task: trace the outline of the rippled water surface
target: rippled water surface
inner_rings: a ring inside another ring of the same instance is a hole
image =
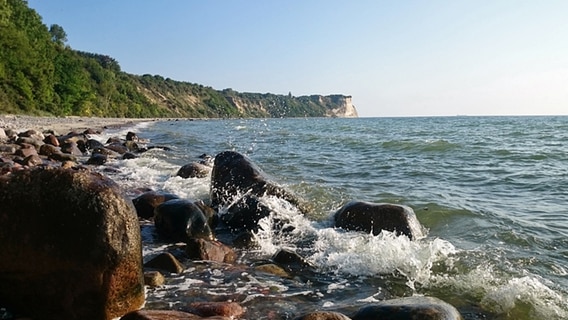
[[[240,264],[228,266],[186,262],[189,270],[169,281],[165,287],[149,291],[149,306],[175,307],[193,299],[232,299],[246,306],[248,317],[262,319],[287,319],[309,310],[339,310],[347,313],[362,305],[387,298],[416,295],[436,296],[453,304],[469,319],[567,319],[568,312],[568,117],[445,117],[437,118],[283,119],[184,121],[153,122],[134,128],[140,137],[149,139],[151,144],[168,145],[173,151],[153,150],[134,160],[117,161],[119,171],[110,174],[129,191],[142,186],[175,193],[185,198],[209,200],[209,179],[183,179],[174,176],[179,166],[194,161],[203,153],[214,155],[225,150],[233,150],[246,154],[274,180],[292,190],[313,204],[314,210],[307,218],[274,198],[263,199],[280,215],[288,217],[295,228],[292,234],[262,231],[255,235],[259,248],[241,253]],[[386,233],[377,236],[334,229],[330,225],[330,215],[349,200],[398,203],[411,206],[429,232],[426,238],[416,241]],[[317,272],[288,280],[257,272],[251,266],[268,258],[280,248],[294,249],[316,267]],[[164,248],[164,244],[154,243],[145,250],[147,255]],[[273,221],[265,218],[266,230]]]

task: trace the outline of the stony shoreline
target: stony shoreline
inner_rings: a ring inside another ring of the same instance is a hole
[[[160,119],[138,118],[113,118],[91,117],[79,117],[75,116],[61,117],[41,117],[22,115],[0,115],[0,128],[9,129],[13,129],[17,131],[36,130],[41,131],[52,130],[60,134],[65,134],[73,130],[82,131],[87,129],[102,130],[112,128],[132,126],[137,123],[161,120]]]
[[[305,203],[284,188],[272,183],[249,158],[232,150],[216,154],[213,163],[199,162],[179,172],[178,176],[198,177],[202,170],[211,171],[212,206],[198,200],[194,202],[171,195],[147,190],[134,199],[127,199],[123,191],[107,177],[89,169],[90,165],[104,166],[108,158],[130,159],[152,148],[167,148],[158,146],[140,147],[135,133],[129,132],[125,139],[116,137],[103,144],[88,137],[92,132],[112,128],[133,126],[137,123],[157,120],[144,119],[67,117],[63,118],[2,115],[0,119],[0,131],[6,130],[0,162],[0,222],[10,233],[0,233],[0,252],[12,253],[8,259],[0,259],[0,282],[9,284],[0,286],[0,318],[17,320],[53,318],[78,319],[82,318],[135,320],[190,319],[232,319],[246,317],[246,307],[230,298],[218,300],[204,297],[206,301],[196,300],[181,310],[144,308],[144,288],[162,286],[170,277],[186,269],[181,261],[203,261],[235,266],[238,250],[247,250],[252,241],[251,236],[270,209],[258,200],[265,194],[281,198],[302,212],[309,210]],[[407,297],[388,300],[358,309],[351,318],[341,312],[313,310],[303,315],[297,315],[296,320],[370,320],[396,315],[401,319],[413,318],[458,320],[463,318],[455,307],[442,300],[432,297]],[[336,226],[349,231],[400,231],[412,240],[420,237],[419,223],[410,208],[394,205],[385,205],[354,202],[337,212]],[[268,261],[247,267],[252,272],[266,273],[286,279],[317,271],[296,252],[281,249]],[[143,264],[141,234],[137,226],[149,225],[164,243],[170,243],[167,249]],[[228,215],[217,216],[219,209],[235,201],[233,196],[244,194]],[[26,313],[25,318],[7,313],[3,303],[17,311]],[[58,293],[52,294],[51,274],[56,274]],[[340,211],[350,210],[348,215],[356,220],[344,222]],[[14,270],[19,270],[17,281],[7,276]],[[101,284],[90,279],[115,279]],[[230,227],[216,230],[217,223],[222,223]],[[92,221],[81,217],[102,217]],[[270,319],[285,318],[275,314]],[[84,270],[77,274],[69,270]],[[38,292],[37,296],[30,295],[31,291]],[[40,166],[39,170],[25,170]],[[86,249],[93,254],[83,254]],[[53,313],[58,317],[46,317]]]

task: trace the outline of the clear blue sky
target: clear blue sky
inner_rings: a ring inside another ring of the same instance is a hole
[[[318,94],[350,94],[361,116],[474,115],[509,115],[568,114],[568,0],[477,0],[473,1],[439,0],[424,1],[382,0],[339,1],[335,0],[268,1],[206,0],[29,0],[28,4],[42,16],[44,24],[61,24],[68,36],[68,45],[77,50],[110,55],[120,63],[123,71],[135,74],[157,74],[177,80],[202,84],[217,89],[232,88],[236,91],[301,95]]]

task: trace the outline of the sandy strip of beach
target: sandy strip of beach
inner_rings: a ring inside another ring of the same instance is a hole
[[[155,121],[155,119],[112,118],[90,117],[78,117],[74,116],[64,117],[40,117],[21,115],[0,115],[0,128],[7,129],[13,129],[20,132],[32,129],[40,131],[53,130],[57,134],[65,134],[74,130],[83,131],[87,129],[91,129],[103,131],[104,129],[131,126],[140,122]]]

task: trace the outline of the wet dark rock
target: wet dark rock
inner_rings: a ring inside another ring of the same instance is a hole
[[[421,296],[415,296],[383,301],[376,304],[361,308],[352,318],[354,320],[404,320],[408,319],[431,320],[462,320],[462,317],[457,309],[451,305],[437,298]]]
[[[181,241],[185,242],[192,238],[197,238],[214,239],[213,233],[209,225],[209,222],[205,212],[197,205],[190,201],[182,199],[173,199],[160,204],[155,209],[154,221],[156,230],[161,237],[173,241]]]
[[[136,209],[138,217],[145,219],[149,219],[154,217],[154,211],[157,206],[166,201],[174,199],[179,199],[178,195],[153,191],[149,191],[144,193],[133,199],[133,203]]]
[[[106,146],[105,148],[113,151],[121,155],[129,151],[128,148],[121,143],[114,143]]]
[[[0,299],[5,307],[15,311],[25,313],[36,319],[111,319],[141,307],[144,300],[140,230],[132,204],[113,181],[101,175],[89,172],[59,169],[35,169],[15,172],[9,175],[0,177],[0,224],[2,228],[0,235]]]
[[[83,130],[83,134],[88,135],[94,135],[102,133],[98,130],[92,129],[93,128],[89,128],[84,131]]]
[[[187,241],[186,252],[189,258],[195,260],[201,260],[214,261],[228,263],[234,263],[236,259],[236,253],[229,247],[219,242],[218,241],[200,238],[192,238]]]
[[[108,156],[104,154],[95,153],[94,155],[93,153],[87,161],[86,164],[91,165],[104,165],[108,160]]]
[[[295,318],[295,320],[350,320],[350,318],[343,314],[337,312],[325,311],[315,311],[317,312],[312,312],[299,317]]]
[[[43,164],[43,160],[41,159],[39,155],[31,155],[23,159],[22,164],[22,165],[26,166],[31,167],[37,166]]]
[[[127,314],[120,318],[120,320],[198,320],[203,318],[199,316],[194,314],[173,310],[139,310]],[[229,320],[231,318],[221,318]]]
[[[28,144],[34,146],[34,148],[38,149],[44,144],[42,140],[34,139],[36,138],[26,137],[19,137],[16,141],[16,143],[20,145],[24,144]]]
[[[272,259],[275,263],[284,268],[287,272],[300,273],[307,271],[313,271],[313,266],[297,253],[286,249],[281,249],[276,253],[275,253]]]
[[[16,146],[12,145],[0,145],[0,153],[7,154],[14,154],[16,152],[17,148]]]
[[[138,149],[138,152],[141,153],[154,149],[158,149],[166,151],[171,151],[171,148],[166,146],[149,146],[146,148],[142,148]]]
[[[176,175],[181,177],[184,178],[204,178],[208,176],[211,171],[211,168],[205,165],[199,163],[193,162],[192,162],[181,167],[178,171]]]
[[[146,271],[148,272],[144,272],[144,281],[145,285],[152,287],[156,287],[161,286],[165,283],[165,279],[163,275],[158,271]]]
[[[78,144],[77,142],[72,141],[68,141],[61,144],[61,152],[64,153],[71,154],[76,156],[80,156],[83,155],[83,152],[79,149]]]
[[[32,145],[26,144],[22,144],[20,148],[15,151],[14,155],[24,158],[25,158],[31,155],[38,155],[37,151],[36,150]]]
[[[49,155],[48,158],[54,160],[61,162],[66,162],[68,161],[72,162],[76,162],[77,161],[77,157],[74,155],[65,153],[57,152]]]
[[[164,271],[171,273],[181,273],[184,269],[183,265],[179,262],[177,258],[170,253],[161,253],[144,264],[144,267]]]
[[[122,143],[122,140],[118,137],[109,137],[111,138],[107,139],[106,144],[121,143]]]
[[[132,132],[128,132],[126,136],[126,140],[129,141],[139,141],[139,138],[136,133]]]
[[[126,160],[131,159],[135,159],[139,157],[137,155],[132,153],[133,152],[125,152],[127,153],[123,154],[122,159]]]
[[[95,139],[88,139],[85,144],[86,149],[89,150],[93,150],[97,148],[104,148],[104,144]]]
[[[45,136],[40,132],[36,130],[32,129],[26,131],[18,133],[18,137],[23,138],[30,138],[41,141],[45,139]]]
[[[84,145],[88,139],[87,139],[86,135],[83,134],[78,132],[71,132],[65,135],[59,136],[58,135],[59,144],[62,145],[67,142],[73,142],[77,143],[81,140]]]
[[[105,155],[111,158],[116,158],[120,157],[120,154],[117,152],[112,150],[105,147],[103,148],[96,148],[92,150],[92,155],[96,154],[100,154]]]
[[[239,153],[231,151],[225,151],[215,157],[211,178],[211,185],[210,194],[213,208],[229,207],[227,214],[222,214],[221,219],[236,232],[244,230],[256,230],[259,220],[268,215],[271,211],[260,202],[259,198],[266,195],[278,197],[297,207],[302,212],[307,212],[307,207],[301,200],[285,189],[270,181],[262,170],[255,165],[249,158]]]
[[[141,149],[137,142],[133,141],[127,141],[122,145],[130,152],[139,152],[140,148]]]
[[[353,201],[346,204],[334,214],[335,226],[343,229],[355,231],[360,231],[377,235],[383,230],[394,232],[398,235],[405,235],[412,239],[416,239],[424,236],[424,231],[413,210],[410,207],[394,204],[374,203]]]
[[[189,304],[189,311],[202,317],[208,317],[217,316],[228,317],[234,319],[239,317],[244,314],[245,310],[242,306],[235,302],[194,302]]]
[[[205,154],[202,154],[197,158],[201,159],[200,163],[211,167],[213,166],[214,157],[210,155],[203,153]]]

